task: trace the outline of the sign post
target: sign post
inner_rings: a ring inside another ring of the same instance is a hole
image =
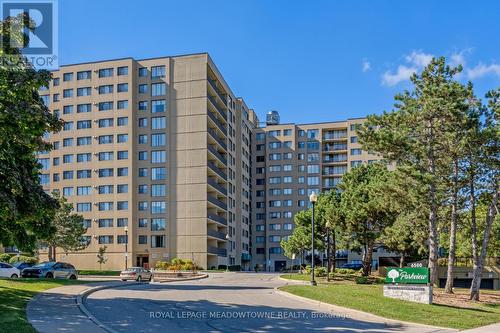
[[[384,296],[387,297],[428,304],[432,304],[432,287],[429,283],[429,272],[428,268],[420,267],[407,267],[403,268],[389,267],[387,268],[386,285],[384,285],[383,292]]]

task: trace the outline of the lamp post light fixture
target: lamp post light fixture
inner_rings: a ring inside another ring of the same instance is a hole
[[[125,270],[129,269],[128,268],[128,227],[126,226],[124,227],[125,237]]]
[[[313,191],[310,195],[309,199],[312,205],[312,209],[311,230],[312,238],[311,251],[311,278],[310,285],[312,286],[316,286],[317,284],[315,280],[314,265],[314,221],[315,205],[317,201],[318,198],[315,192]]]
[[[226,237],[225,237],[227,241],[226,248],[227,253],[226,255],[227,259],[226,264],[226,272],[229,272],[229,250],[228,248],[230,244],[230,235],[228,234],[226,234]]]

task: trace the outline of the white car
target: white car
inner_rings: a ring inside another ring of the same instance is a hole
[[[18,278],[20,275],[20,270],[15,267],[9,264],[2,262],[0,262],[0,277],[14,278]]]

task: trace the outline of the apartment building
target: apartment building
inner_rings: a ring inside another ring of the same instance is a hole
[[[264,270],[278,271],[292,264],[290,259],[285,257],[279,242],[292,234],[294,227],[294,213],[309,208],[309,196],[314,190],[317,194],[330,189],[339,183],[343,174],[361,163],[370,163],[376,161],[378,157],[362,150],[356,135],[356,128],[365,119],[349,119],[344,121],[309,124],[279,124],[279,116],[275,111],[268,114],[266,126],[255,129],[253,137],[253,160],[254,170],[252,211],[253,215],[252,234],[252,246],[253,250],[252,265],[260,265]],[[345,261],[349,257],[356,261],[359,255],[345,251]]]
[[[46,137],[55,146],[52,151],[39,153],[39,160],[43,167],[41,181],[46,191],[58,191],[74,204],[74,210],[85,217],[87,248],[81,251],[65,253],[58,249],[57,259],[70,262],[80,269],[96,269],[98,248],[106,246],[104,269],[123,269],[126,261],[128,266],[154,266],[155,262],[176,257],[193,260],[199,266],[209,268],[227,264],[250,266],[250,241],[252,177],[251,155],[252,133],[258,122],[254,112],[239,98],[234,95],[208,54],[197,54],[137,60],[131,58],[67,65],[54,72],[50,87],[41,92],[44,102],[65,121],[63,130]],[[46,258],[46,250],[41,249],[42,260]]]

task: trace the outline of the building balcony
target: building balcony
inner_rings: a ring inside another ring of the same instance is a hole
[[[207,110],[207,115],[222,133],[227,136],[227,131],[226,127],[222,124],[220,122],[217,118],[212,112],[208,111]]]
[[[208,126],[207,131],[216,142],[225,150],[227,150],[227,146],[226,142],[225,142],[221,139],[218,136],[214,129],[213,129],[209,127]]]
[[[335,145],[331,146],[329,145],[325,145],[322,150],[324,151],[322,152],[327,152],[342,151],[346,151],[347,149],[347,145]]]
[[[228,222],[227,221],[224,217],[214,214],[210,214],[210,212],[207,216],[208,219],[214,222],[227,226]]]
[[[219,90],[216,85],[216,82],[212,80],[209,78],[207,78],[209,85],[215,93],[220,100],[221,100],[222,104],[227,105],[227,99],[224,94],[222,94]]]
[[[241,256],[241,260],[244,261],[251,261],[252,257],[251,254],[247,253],[242,253]]]
[[[221,117],[227,121],[227,113],[219,106],[214,98],[209,94],[207,94],[207,98],[211,103],[220,115]]]
[[[210,145],[209,144],[208,149],[210,152],[212,154],[222,163],[225,165],[227,165],[227,161],[225,157],[220,153],[217,150],[217,149]]]
[[[214,195],[207,194],[207,201],[216,206],[220,208],[220,209],[227,210],[227,204],[213,196]]]
[[[226,241],[226,234],[222,232],[220,232],[216,230],[211,229],[207,229],[207,235],[211,237],[215,238],[219,240],[223,240]]]
[[[208,168],[215,173],[224,180],[228,181],[227,180],[227,174],[218,168],[214,162],[210,161],[208,161],[207,164]]]
[[[217,182],[215,179],[209,177],[207,180],[207,183],[216,190],[220,192],[221,194],[226,195],[227,195],[227,190],[222,184],[218,183]]]
[[[226,257],[227,255],[227,249],[223,248],[216,247],[212,246],[207,246],[207,253],[212,254],[219,256]]]

